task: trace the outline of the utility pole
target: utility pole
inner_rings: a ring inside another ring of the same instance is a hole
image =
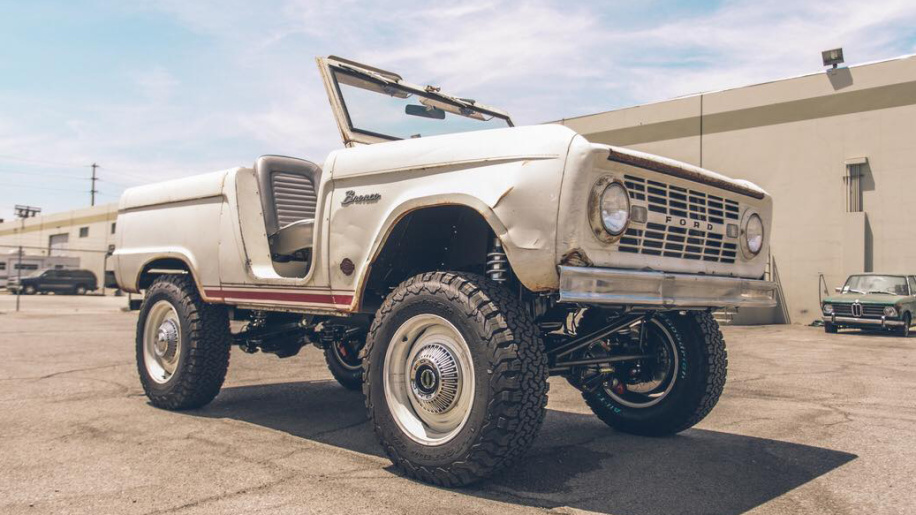
[[[98,192],[96,189],[97,175],[96,171],[99,166],[95,162],[90,166],[92,167],[91,186],[90,195],[91,193],[91,206],[95,206],[95,196]]]
[[[41,208],[29,206],[17,205],[15,207],[16,214],[21,220],[19,239],[17,271],[17,282],[16,311],[20,311],[20,297],[23,289],[21,281],[22,277],[22,266],[23,250],[22,241],[25,225],[25,220],[30,217],[34,217],[41,212]]]
[[[20,234],[20,245],[18,249],[17,279],[16,309],[16,313],[20,311],[20,298],[22,291],[22,285],[21,281],[22,271],[22,259],[23,249],[21,243],[21,232]],[[24,217],[22,220],[22,228],[24,228]]]

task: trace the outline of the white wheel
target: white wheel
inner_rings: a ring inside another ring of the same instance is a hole
[[[467,422],[474,396],[474,369],[467,343],[455,327],[442,317],[432,314],[420,314],[403,323],[391,339],[384,363],[384,389],[387,402],[393,418],[401,429],[412,439],[424,445],[438,445],[448,442],[462,429]]]
[[[169,301],[161,300],[153,305],[148,312],[143,336],[144,362],[150,379],[159,384],[166,384],[174,374],[179,362],[181,346],[181,330],[179,318],[175,309]]]
[[[438,485],[457,486],[473,483],[512,463],[530,446],[544,418],[547,398],[547,361],[536,326],[511,290],[482,276],[461,272],[435,272],[413,276],[389,294],[372,323],[363,352],[364,376],[363,389],[370,418],[385,452],[405,475]]]
[[[207,304],[202,301],[191,278],[187,276],[163,275],[156,279],[149,287],[139,313],[136,340],[137,367],[141,383],[152,404],[158,407],[173,410],[198,408],[210,402],[218,393],[225,377],[229,362],[231,335],[226,307]]]

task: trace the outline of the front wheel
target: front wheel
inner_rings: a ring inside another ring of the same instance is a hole
[[[37,291],[36,287],[32,285],[28,285],[23,288],[23,294],[28,295],[32,295],[36,293]]]
[[[82,285],[77,285],[74,289],[74,294],[77,295],[84,295],[88,292],[86,286]]]
[[[443,486],[463,486],[487,477],[519,457],[533,441],[545,415],[548,370],[542,342],[533,321],[509,290],[476,274],[437,272],[413,277],[396,288],[384,302],[371,326],[364,354],[364,392],[369,415],[382,446],[394,464],[408,477]]]
[[[912,321],[910,313],[904,313],[903,318],[903,324],[899,331],[899,335],[905,338],[908,338],[910,334],[911,326]]]
[[[725,384],[727,367],[727,357],[724,340],[717,323],[709,312],[688,312],[684,314],[666,313],[656,316],[645,323],[645,352],[653,355],[653,359],[624,368],[622,378],[609,380],[598,387],[583,393],[586,403],[600,419],[615,429],[636,435],[659,436],[677,433],[693,426],[705,417],[717,403]]]
[[[164,275],[156,279],[149,288],[139,312],[136,340],[137,365],[141,383],[148,398],[154,406],[171,410],[193,409],[207,404],[218,394],[228,369],[231,337],[227,311],[224,307],[203,303],[190,276]]]

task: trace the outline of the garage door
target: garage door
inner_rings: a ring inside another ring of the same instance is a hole
[[[69,241],[69,233],[53,235],[49,236],[49,255],[53,256],[56,255],[62,255],[62,252],[67,250]]]

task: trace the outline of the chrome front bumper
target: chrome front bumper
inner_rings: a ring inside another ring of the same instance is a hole
[[[776,306],[775,294],[776,284],[770,281],[703,275],[582,267],[560,266],[560,302],[674,308],[771,307]]]
[[[901,327],[905,323],[901,320],[886,319],[883,315],[880,319],[871,319],[828,315],[822,317],[823,322],[841,325],[862,325],[888,327]]]

